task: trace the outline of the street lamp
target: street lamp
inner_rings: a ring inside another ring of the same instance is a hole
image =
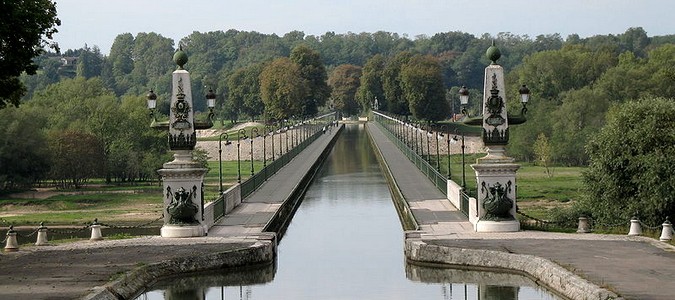
[[[241,140],[247,138],[245,129],[239,129],[238,131],[237,150],[237,159],[238,173],[237,182],[241,184],[241,165],[240,148]]]
[[[219,136],[219,146],[218,150],[219,154],[219,194],[223,195],[223,181],[222,162],[222,141],[223,135],[225,138],[225,145],[230,145],[231,143],[229,139],[228,133],[221,133]]]
[[[450,147],[450,142],[451,140],[449,130],[449,126],[447,125],[441,125],[440,127],[440,131],[445,132],[446,142],[446,148],[447,168],[447,179],[451,181],[451,174]],[[443,136],[443,133],[441,133],[441,136]]]
[[[462,110],[461,111],[464,116],[467,116],[466,105],[468,104],[469,96],[469,90],[465,87],[467,86],[462,86],[459,90],[460,103],[462,108]]]
[[[271,149],[272,155],[271,160],[274,161],[275,159],[274,139],[275,129],[274,130],[274,125],[273,124],[271,125],[266,125],[265,127],[268,135],[269,134],[271,137]]]
[[[254,174],[254,170],[253,155],[254,155],[253,150],[253,144],[254,138],[255,138],[260,136],[259,131],[257,127],[252,127],[250,133],[251,131],[250,137],[251,135],[250,144],[250,149],[251,169],[251,176],[255,175]],[[255,136],[254,134],[255,132]]]
[[[439,140],[439,132],[438,128],[435,132],[436,144],[436,168],[440,173],[440,159]]]
[[[462,167],[462,186],[465,191],[466,189],[465,168],[465,136],[463,132],[460,132],[461,136],[461,151],[462,163],[461,161]],[[455,129],[455,135],[452,139],[452,140],[453,145],[455,143],[459,140],[457,135],[459,131],[458,129]]]

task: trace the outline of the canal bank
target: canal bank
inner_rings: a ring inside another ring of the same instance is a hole
[[[455,268],[474,268],[523,274],[561,295],[571,299],[673,299],[672,280],[675,276],[675,247],[648,238],[593,234],[571,234],[525,231],[510,233],[475,233],[467,220],[448,220],[448,214],[453,214],[457,209],[440,203],[419,208],[416,215],[414,206],[419,206],[419,201],[412,201],[406,196],[406,200],[420,229],[406,232],[405,247],[406,257],[411,263],[430,264]],[[379,126],[370,122],[367,127],[371,138],[402,194],[410,193],[414,195],[419,185],[428,185],[428,180],[396,147],[384,134]]]
[[[157,236],[118,240],[86,241],[51,246],[22,246],[18,252],[1,252],[0,257],[0,299],[129,299],[159,279],[190,273],[253,266],[262,266],[267,269],[275,263],[277,242],[275,232],[240,230],[229,231],[221,229],[209,231],[209,237],[187,238],[161,238]],[[291,218],[295,199],[301,196],[341,130],[334,126],[298,155],[284,168],[268,181],[287,188],[283,190],[269,186],[275,190],[275,198],[288,204],[270,204],[275,210],[262,212],[253,215],[270,217],[264,220],[258,217],[262,228],[267,224],[278,224],[282,214],[276,212],[282,208],[288,212],[282,215]],[[263,203],[253,194],[246,201]],[[264,277],[272,279],[272,275]],[[269,194],[264,192],[258,195]]]

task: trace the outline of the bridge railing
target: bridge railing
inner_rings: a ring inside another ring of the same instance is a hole
[[[414,163],[417,167],[427,178],[431,180],[438,189],[445,195],[447,195],[447,178],[443,175],[404,141],[403,141],[398,137],[402,135],[399,128],[410,125],[404,122],[380,112],[373,111],[374,119],[379,126],[384,129],[383,131],[388,138],[406,155],[410,161]]]
[[[302,128],[303,132],[307,132],[305,137],[295,146],[269,163],[259,171],[237,186],[220,195],[216,200],[209,204],[213,212],[213,222],[224,216],[227,212],[227,206],[229,202],[240,203],[244,199],[250,195],[288,163],[308,146],[322,135],[325,127],[335,125],[336,112],[331,112],[294,125],[293,128]],[[227,201],[226,198],[231,197],[231,194],[237,194],[238,201]]]

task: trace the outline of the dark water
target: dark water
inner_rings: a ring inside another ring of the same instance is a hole
[[[427,299],[558,299],[538,287],[531,281],[521,276],[492,273],[418,267],[406,264],[403,251],[403,232],[394,208],[385,179],[382,175],[362,125],[347,126],[311,187],[288,228],[279,248],[277,265],[262,268],[215,273],[177,279],[158,283],[155,290],[143,294],[138,299]]]

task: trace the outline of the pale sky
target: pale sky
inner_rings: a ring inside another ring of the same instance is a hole
[[[430,36],[438,32],[457,31],[470,33],[478,37],[484,33],[494,35],[505,32],[533,37],[542,34],[560,33],[563,38],[575,33],[583,37],[596,35],[621,34],[631,27],[643,27],[649,36],[675,34],[675,1],[669,0],[420,0],[189,0],[56,0],[58,16],[62,22],[55,37],[62,50],[82,48],[86,43],[90,47],[97,45],[104,54],[108,53],[111,45],[117,35],[123,33],[155,32],[172,39],[176,43],[194,31],[203,32],[232,29],[280,35],[295,30],[303,31],[307,35],[321,35],[329,31],[339,34],[384,31],[407,35],[411,38],[422,34]]]

